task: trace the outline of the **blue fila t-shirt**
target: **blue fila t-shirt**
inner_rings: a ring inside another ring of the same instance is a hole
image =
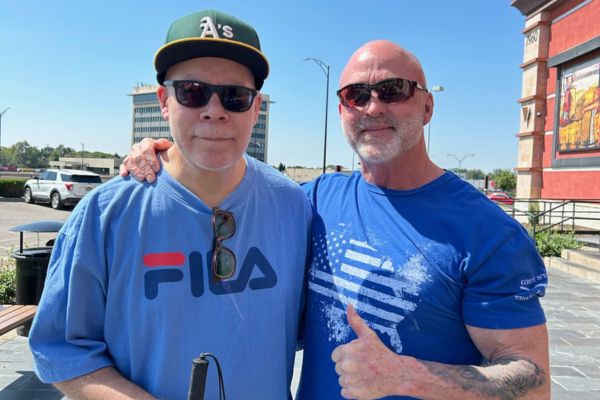
[[[359,314],[387,346],[396,353],[448,364],[481,364],[482,356],[468,335],[465,325],[491,329],[510,329],[544,324],[545,318],[538,297],[543,296],[547,282],[545,267],[526,231],[520,225],[473,187],[450,172],[415,190],[404,191],[388,190],[368,183],[356,172],[349,176],[338,174],[324,175],[304,187],[315,209],[312,230],[312,264],[309,269],[301,386],[298,398],[304,400],[321,400],[342,399],[331,355],[335,348],[356,338],[346,319],[347,304],[353,304]]]
[[[51,258],[46,284],[30,337],[36,372],[44,382],[58,382],[74,378],[113,365],[120,373],[160,399],[187,399],[192,359],[204,352],[214,353],[221,363],[228,397],[234,399],[284,399],[289,397],[304,282],[312,210],[305,194],[299,187],[268,165],[247,157],[247,170],[242,182],[221,204],[220,208],[232,212],[236,223],[236,233],[221,243],[233,251],[237,260],[236,272],[231,279],[216,283],[211,279],[210,262],[214,235],[211,222],[212,210],[162,169],[156,182],[148,185],[117,177],[86,196],[73,212],[57,238]],[[217,377],[214,362],[210,360],[205,398],[217,398]]]

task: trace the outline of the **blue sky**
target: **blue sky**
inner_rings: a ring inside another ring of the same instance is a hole
[[[167,29],[174,19],[205,8],[217,8],[250,22],[259,32],[263,49],[271,64],[271,73],[263,88],[275,103],[271,107],[268,163],[319,167],[322,163],[325,92],[325,75],[315,63],[302,61],[308,57],[318,58],[330,65],[330,79],[327,163],[352,167],[352,152],[343,138],[338,117],[336,91],[341,70],[354,49],[373,39],[391,39],[416,54],[422,63],[430,86],[442,85],[446,90],[434,93],[436,106],[431,128],[431,157],[443,168],[455,168],[458,162],[447,153],[460,157],[474,153],[461,164],[465,168],[479,168],[487,172],[497,168],[512,168],[516,166],[520,93],[524,19],[508,0],[439,0],[419,1],[397,0],[294,1],[270,0],[249,2],[240,0],[223,1],[127,1],[123,0],[83,1],[16,0],[3,2],[0,12],[0,110],[11,107],[2,120],[2,146],[9,146],[22,139],[38,147],[64,145],[79,149],[84,142],[85,149],[125,154],[131,145],[131,98],[127,95],[138,82],[155,83],[153,59],[156,50],[163,44]]]

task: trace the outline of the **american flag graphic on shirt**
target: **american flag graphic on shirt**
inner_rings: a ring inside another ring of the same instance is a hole
[[[319,311],[326,321],[329,334],[328,340],[344,344],[352,331],[346,320],[346,306],[352,304],[371,328],[383,335],[387,335],[391,345],[399,354],[402,350],[402,342],[397,330],[397,326],[407,314],[415,310],[417,306],[415,300],[419,295],[421,285],[429,279],[425,262],[420,253],[407,256],[402,265],[396,265],[390,257],[380,253],[378,249],[365,242],[350,238],[348,234],[351,230],[340,224],[339,229],[319,236],[313,236],[313,258],[308,280],[308,290],[324,297]]]

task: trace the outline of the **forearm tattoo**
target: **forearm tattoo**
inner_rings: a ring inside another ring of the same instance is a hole
[[[436,363],[425,362],[426,366],[431,373],[449,382],[457,385],[464,390],[478,395],[485,399],[515,400],[525,395],[532,390],[541,386],[546,382],[546,375],[544,370],[535,363],[525,358],[507,357],[481,366],[487,370],[484,374],[481,369],[474,366],[466,365],[453,366]]]

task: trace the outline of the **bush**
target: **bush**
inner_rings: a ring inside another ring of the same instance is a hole
[[[567,249],[578,249],[582,247],[582,244],[575,239],[574,233],[558,233],[545,231],[540,233],[536,234],[536,246],[539,252],[542,257],[551,256],[555,256],[557,257],[561,255],[562,250]]]
[[[534,225],[537,226],[539,225],[540,212],[539,207],[539,203],[529,203],[528,208],[528,218],[529,226],[532,228]]]
[[[23,194],[23,187],[27,179],[11,178],[0,178],[0,197],[21,197]]]
[[[0,304],[15,304],[16,296],[16,277],[15,260],[12,258],[7,259],[9,260],[0,259]]]

